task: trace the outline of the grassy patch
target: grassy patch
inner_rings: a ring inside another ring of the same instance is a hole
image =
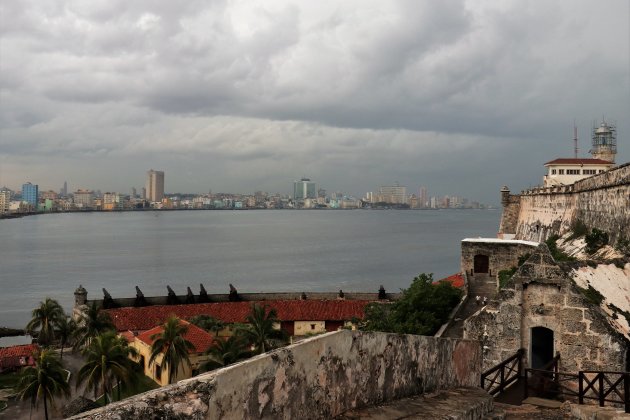
[[[0,374],[0,388],[13,389],[17,384],[19,380],[19,373],[15,372],[10,372],[12,373],[6,373]]]
[[[615,245],[615,249],[621,253],[626,256],[630,256],[630,240],[629,240],[624,237],[620,237]]]
[[[589,284],[587,289],[579,287],[578,288],[580,291],[590,303],[592,303],[599,306],[604,299],[604,296],[590,285]]]
[[[512,267],[512,268],[504,270],[499,271],[498,275],[499,279],[499,288],[502,288],[506,286],[510,278],[514,275],[517,270],[517,267]]]
[[[558,234],[550,236],[545,242],[549,249],[551,254],[555,261],[575,261],[575,258],[570,256],[562,251],[558,248],[556,243],[559,238]]]
[[[576,219],[572,224],[570,228],[572,233],[569,237],[568,239],[571,240],[576,239],[580,237],[582,237],[588,234],[588,228],[584,222],[579,219]]]
[[[603,247],[607,245],[609,240],[608,233],[600,230],[594,227],[591,232],[585,236],[586,247],[585,249],[588,254],[593,254]]]

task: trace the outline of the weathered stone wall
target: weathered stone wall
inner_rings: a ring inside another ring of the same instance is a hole
[[[503,210],[500,224],[498,238],[511,239],[516,233],[518,224],[520,208],[520,195],[510,195],[508,190],[506,196],[502,190],[502,198]]]
[[[478,386],[481,369],[481,348],[478,341],[442,339],[432,337],[349,331],[338,331],[313,338],[297,344],[262,355],[241,363],[133,397],[118,403],[74,417],[96,419],[125,419],[184,418],[207,419],[281,418],[288,419],[298,418],[311,419],[330,418],[352,408],[362,407],[434,390],[463,386]]]
[[[567,232],[576,219],[583,221],[588,227],[600,229],[609,233],[612,243],[620,237],[630,238],[630,162],[614,169],[577,182],[572,185],[540,188],[524,191],[518,196],[510,196],[509,204],[505,205],[504,191],[502,191],[502,201],[504,201],[504,208],[499,235],[515,233],[517,239],[543,241],[553,234],[561,235]],[[513,233],[510,229],[513,224],[515,209],[518,209],[517,223]],[[519,197],[518,203],[513,197]]]
[[[282,300],[299,300],[303,298],[302,292],[276,292],[274,293],[238,293],[238,299],[242,301],[259,301]],[[344,299],[351,300],[378,300],[379,293],[359,292],[344,292]],[[316,300],[334,300],[339,298],[338,292],[307,292],[305,298]],[[115,297],[112,299],[114,307],[133,307],[136,301],[136,297],[121,298]],[[169,304],[169,299],[167,295],[144,297],[147,305],[164,305]],[[230,301],[229,294],[207,294],[208,302],[226,302]],[[91,299],[86,302],[88,306],[95,302],[98,307],[103,307],[103,299]],[[386,293],[386,299],[391,300],[395,300],[400,297],[401,293]],[[180,305],[186,303],[188,295],[177,295],[176,298]],[[194,294],[195,302],[200,303],[199,294]]]
[[[489,267],[490,275],[497,275],[499,271],[518,266],[518,258],[526,254],[534,252],[538,244],[533,242],[529,244],[522,241],[503,240],[478,238],[469,238],[461,241],[461,261],[460,263],[461,271],[468,274],[471,282],[474,281],[474,259],[475,255],[484,255],[489,257]]]
[[[498,298],[480,312],[465,321],[464,338],[481,340],[484,347],[484,369],[491,367],[513,354],[520,348],[524,348],[526,352],[525,362],[528,367],[531,362],[531,330],[535,327],[544,327],[554,331],[554,352],[561,352],[561,370],[568,372],[577,372],[581,370],[602,370],[625,371],[625,363],[626,341],[610,327],[601,310],[596,304],[590,303],[552,259],[544,245],[540,251],[535,254],[520,268],[506,287],[500,291]]]

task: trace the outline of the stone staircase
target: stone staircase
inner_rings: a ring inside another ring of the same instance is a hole
[[[438,420],[442,419],[455,420],[505,420],[505,413],[500,409],[495,409],[492,396],[480,388],[455,388],[428,395],[428,394],[402,399],[378,406],[371,407],[349,411],[337,417],[336,420],[346,420],[369,419],[373,420],[406,419],[431,419]]]
[[[463,333],[464,321],[469,317],[482,308],[482,304],[478,303],[475,298],[476,296],[485,297],[491,299],[495,297],[497,288],[496,277],[480,274],[473,276],[469,276],[469,290],[467,299],[454,317],[454,321],[446,330],[441,337],[450,338],[463,338]]]

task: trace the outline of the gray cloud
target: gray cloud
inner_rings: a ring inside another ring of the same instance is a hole
[[[307,174],[329,189],[359,194],[395,180],[414,188],[424,183],[436,191],[457,193],[496,201],[496,186],[508,182],[521,189],[539,181],[545,160],[571,153],[571,125],[576,119],[585,151],[591,122],[603,114],[618,122],[620,161],[630,160],[629,7],[626,1],[616,0],[600,5],[584,1],[520,2],[492,2],[456,1],[421,3],[411,1],[373,2],[277,2],[262,4],[241,1],[189,2],[57,1],[3,2],[0,50],[0,183],[16,187],[27,179],[55,189],[66,178],[93,188],[127,190],[131,184],[142,185],[144,171],[152,166],[167,169],[167,189],[182,191],[231,190],[245,192],[261,189],[288,192],[291,179]]]

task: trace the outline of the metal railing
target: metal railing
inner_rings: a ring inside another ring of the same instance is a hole
[[[519,349],[516,354],[512,356],[490,369],[482,373],[481,378],[481,387],[487,391],[490,395],[496,395],[504,391],[508,386],[517,381],[521,377],[522,369],[522,358],[524,354],[524,349]]]

